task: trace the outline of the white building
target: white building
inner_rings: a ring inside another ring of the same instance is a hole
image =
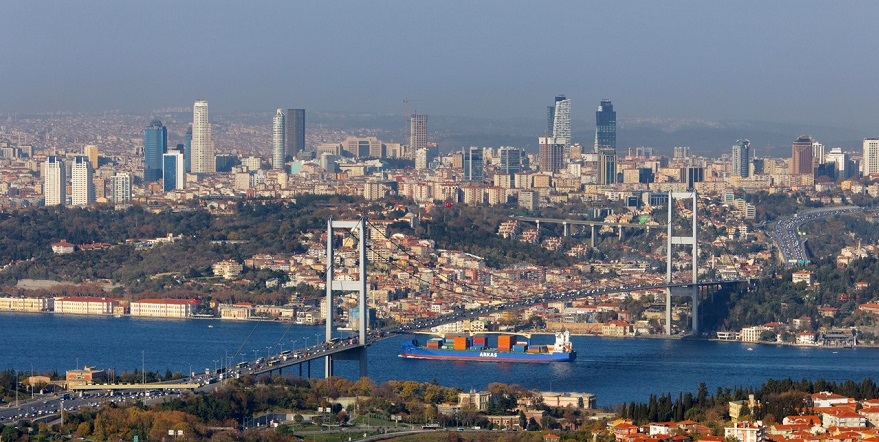
[[[768,327],[764,326],[755,326],[751,327],[747,327],[742,329],[740,333],[741,338],[742,342],[759,342],[761,334],[765,331],[772,330]]]
[[[212,269],[215,276],[221,276],[225,279],[233,279],[237,277],[241,273],[243,269],[243,265],[233,260],[225,260],[213,264]]]
[[[71,205],[77,207],[84,207],[95,203],[95,193],[93,171],[89,158],[84,156],[78,156],[74,158],[71,170]]]
[[[114,314],[114,308],[118,306],[121,299],[96,297],[60,297],[54,299],[54,312],[62,314],[99,315],[107,315]]]
[[[741,442],[761,442],[764,440],[765,428],[761,423],[741,422],[733,424],[733,427],[726,427],[724,433],[724,437],[733,437],[737,439]]]
[[[127,173],[118,173],[110,178],[111,186],[111,201],[115,204],[126,204],[130,203],[132,195],[131,188],[131,176]]]
[[[177,151],[173,151],[163,155],[163,190],[166,192],[174,190],[182,190],[186,188],[185,173],[185,164],[184,153]]]
[[[863,141],[863,148],[862,171],[863,175],[866,176],[872,174],[879,174],[879,138],[865,138]]]
[[[213,147],[211,132],[211,128],[208,116],[208,105],[207,101],[200,100],[195,102],[193,108],[193,120],[191,150],[191,173],[212,173],[216,172],[216,162]]]
[[[54,298],[33,298],[11,297],[0,297],[0,311],[29,312],[42,312],[51,311],[54,306]]]
[[[198,301],[194,299],[144,299],[130,303],[130,315],[137,317],[179,318],[185,318],[190,317],[194,314],[198,304]]]
[[[43,163],[42,173],[43,177],[43,190],[45,201],[45,206],[65,205],[66,201],[66,170],[62,158],[58,156],[52,155],[47,158],[46,162]]]
[[[285,157],[285,114],[283,109],[277,109],[273,121],[272,133],[273,137],[272,152],[272,169],[283,169]]]

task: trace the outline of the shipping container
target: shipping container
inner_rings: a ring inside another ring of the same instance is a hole
[[[466,350],[468,347],[468,341],[466,337],[461,336],[453,338],[453,346],[454,350]]]

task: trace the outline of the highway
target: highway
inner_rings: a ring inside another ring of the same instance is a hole
[[[781,258],[787,267],[793,267],[809,262],[805,247],[806,238],[799,234],[799,228],[806,223],[827,217],[859,211],[863,209],[856,206],[844,206],[840,207],[812,209],[778,220],[774,228],[773,238],[781,254]]]

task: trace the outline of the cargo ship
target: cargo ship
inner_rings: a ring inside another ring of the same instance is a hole
[[[569,362],[575,360],[576,354],[571,345],[569,331],[555,333],[555,341],[553,345],[532,345],[527,339],[523,342],[517,342],[519,337],[515,335],[497,335],[497,346],[489,347],[487,335],[462,336],[458,335],[452,335],[442,338],[438,337],[429,339],[425,346],[420,346],[416,339],[402,344],[402,350],[399,356],[404,358],[473,361],[516,362],[549,363],[554,362]]]

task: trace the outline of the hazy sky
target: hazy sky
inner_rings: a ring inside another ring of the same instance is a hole
[[[278,107],[302,107],[319,111],[402,113],[402,98],[412,99],[411,108],[428,114],[472,116],[542,118],[555,93],[566,93],[573,101],[574,118],[587,119],[602,98],[611,98],[621,117],[657,117],[814,123],[876,131],[879,60],[879,2],[775,1],[376,1],[0,1],[0,112],[123,110],[137,112],[171,106],[189,106],[196,98],[207,98],[213,111],[270,111]]]

